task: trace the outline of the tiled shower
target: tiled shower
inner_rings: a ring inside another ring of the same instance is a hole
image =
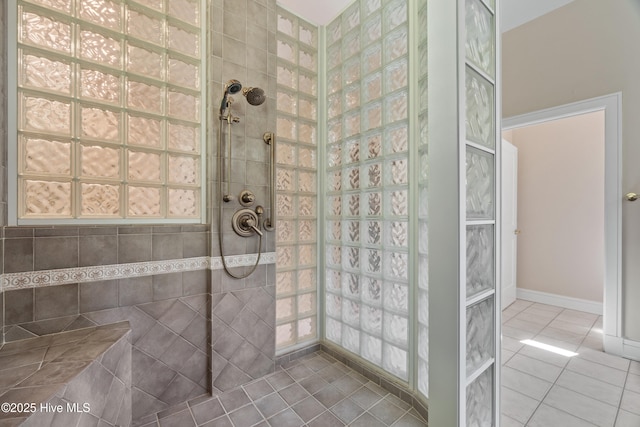
[[[228,392],[278,370],[279,366],[320,348],[410,403],[426,407],[428,393],[427,136],[427,1],[357,0],[326,26],[318,27],[269,0],[224,1],[174,0],[75,0],[72,4],[81,12],[85,5],[119,9],[123,20],[138,13],[148,25],[161,21],[168,34],[180,34],[193,43],[155,45],[139,41],[136,34],[120,40],[122,67],[82,59],[69,61],[42,43],[45,38],[18,35],[19,55],[39,58],[115,76],[121,82],[109,88],[106,80],[95,95],[60,93],[27,81],[18,94],[121,115],[123,122],[116,126],[127,141],[122,146],[99,135],[74,134],[68,139],[79,146],[98,148],[98,164],[108,152],[118,156],[113,161],[129,198],[95,221],[10,224],[10,167],[8,95],[11,75],[2,71],[2,109],[2,280],[0,295],[2,343],[128,320],[132,350],[131,396],[133,424],[198,396]],[[234,198],[222,208],[223,224],[242,206],[239,193],[246,189],[277,219],[275,232],[264,232],[264,237],[238,238],[230,227],[219,231],[218,157],[227,156],[218,143],[220,125],[225,138],[229,129],[218,116],[218,102],[229,79],[266,90],[266,103],[253,107],[238,95],[228,109],[240,120],[233,127],[230,182],[225,182]],[[67,0],[16,0],[20,12],[66,22],[59,9]],[[275,205],[270,207],[270,152],[263,140],[264,131],[276,133]],[[134,81],[143,97],[159,96],[157,107],[169,117],[156,128],[148,124],[162,115],[146,102],[127,104],[132,95]],[[155,157],[169,166],[155,177],[132,175],[132,164],[153,164]],[[113,34],[104,22],[84,22],[80,16],[67,21],[79,34],[88,28],[99,34]],[[129,221],[154,206],[178,221]],[[8,6],[2,2],[2,68],[6,71]],[[96,172],[91,184],[116,187],[117,178]],[[134,44],[147,68],[127,70],[133,48]],[[156,129],[165,149],[127,138],[146,138]],[[59,175],[39,170],[32,175],[19,169],[24,182]],[[223,269],[224,255],[230,271],[240,276],[250,272],[260,251],[256,271],[242,279],[231,278]],[[41,133],[25,120],[16,130],[28,136]],[[107,99],[113,87],[123,89],[121,102]],[[480,0],[470,0],[466,3],[487,13],[491,9]],[[493,238],[486,233],[467,243],[472,253],[476,242]],[[154,76],[153,58],[169,70]],[[481,117],[472,127],[491,125],[493,117]],[[74,164],[83,164],[82,151],[72,154]],[[206,69],[196,53],[206,47]],[[189,78],[176,77],[176,71],[190,71]],[[179,166],[180,174],[171,175],[171,166]],[[491,257],[479,261],[484,266],[494,261]],[[136,120],[145,130],[128,126]],[[487,363],[483,348],[478,357]]]

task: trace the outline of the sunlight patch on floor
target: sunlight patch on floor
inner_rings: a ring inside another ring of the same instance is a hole
[[[525,340],[519,341],[524,344],[544,350],[557,354],[567,357],[574,357],[578,355],[578,353],[570,351],[554,346],[530,339]]]

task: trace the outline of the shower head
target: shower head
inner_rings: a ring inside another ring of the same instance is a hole
[[[246,98],[249,104],[256,106],[261,105],[266,99],[266,97],[263,89],[254,87],[243,88],[242,93]]]
[[[225,111],[229,105],[228,99],[228,95],[238,93],[242,88],[242,84],[238,80],[232,79],[225,84],[223,97],[221,102],[220,111],[220,116],[222,117]]]

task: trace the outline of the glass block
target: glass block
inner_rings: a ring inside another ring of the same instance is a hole
[[[317,47],[317,37],[318,29],[310,24],[308,25],[304,22],[299,22],[299,41],[313,47]]]
[[[368,159],[372,159],[377,157],[381,155],[382,150],[381,135],[379,134],[374,134],[366,137],[367,157]]]
[[[198,121],[200,112],[200,102],[199,98],[194,96],[170,90],[169,89],[168,98],[168,111],[169,115],[186,120],[193,121]]]
[[[362,42],[363,46],[367,46],[371,43],[380,39],[382,35],[382,29],[381,14],[375,14],[363,24],[362,29]]]
[[[428,284],[428,260],[427,256],[419,256],[418,260],[419,266],[418,265],[419,270],[418,287],[420,289],[427,290],[429,289]]]
[[[327,291],[332,292],[341,292],[341,272],[334,270],[327,270],[327,274],[326,277],[327,283],[326,287]]]
[[[342,96],[341,92],[330,95],[327,99],[327,109],[328,119],[332,119],[339,116],[342,112]]]
[[[311,220],[298,220],[298,239],[301,241],[315,241],[316,233],[316,222]]]
[[[408,129],[406,123],[403,123],[397,126],[387,127],[385,129],[385,153],[395,153],[406,152],[408,149]]]
[[[317,70],[317,56],[315,52],[301,47],[298,51],[298,62],[300,66],[314,72],[318,71]]]
[[[344,247],[342,251],[342,265],[345,269],[352,270],[359,270],[360,266],[360,249],[356,247]]]
[[[408,216],[408,195],[406,190],[397,190],[395,191],[389,191],[385,193],[385,197],[386,201],[385,205],[387,210],[387,215],[398,216]]]
[[[493,296],[467,308],[466,337],[466,369],[467,375],[470,375],[482,366],[486,362],[494,357],[494,343],[495,339],[494,318],[494,305]]]
[[[466,250],[467,262],[467,282],[466,293],[468,298],[488,289],[493,289],[495,280],[494,237],[493,225],[479,225],[477,226],[467,226],[467,246]]]
[[[161,193],[159,188],[148,187],[128,186],[128,214],[131,216],[143,216],[147,217],[152,216],[161,216]]]
[[[341,142],[342,134],[342,122],[339,118],[338,120],[329,121],[328,126],[328,143],[337,143]]]
[[[295,236],[293,232],[294,228],[294,221],[278,219],[276,229],[276,243],[294,243],[294,236]]]
[[[294,313],[295,301],[295,297],[290,297],[288,298],[278,298],[276,301],[276,321],[284,320],[292,317]]]
[[[419,392],[421,392],[425,397],[428,396],[429,389],[428,385],[429,379],[428,370],[429,368],[427,359],[423,359],[419,358],[418,361],[418,380],[417,384]]]
[[[164,28],[163,21],[147,15],[141,12],[130,9],[128,10],[127,31],[130,36],[136,37],[147,42],[162,46],[164,45]]]
[[[279,142],[276,145],[276,161],[281,164],[293,166],[297,166],[297,151],[295,145]]]
[[[312,100],[304,98],[300,98],[298,102],[299,106],[298,112],[299,116],[307,119],[315,121],[317,118],[317,104],[316,100]]]
[[[182,156],[169,156],[168,174],[170,183],[185,184],[197,184],[199,181],[199,160],[198,158]]]
[[[327,40],[329,45],[330,45],[342,39],[342,23],[340,17],[338,17],[331,22],[327,27]]]
[[[48,174],[58,174],[69,175],[71,172],[71,143],[65,142],[26,137],[21,140],[23,146],[22,150],[23,167],[25,172]]]
[[[317,189],[316,178],[316,172],[305,172],[299,169],[298,174],[298,180],[297,178],[298,186],[298,191],[303,192],[315,193]]]
[[[283,112],[294,115],[297,114],[297,98],[294,94],[278,90],[277,95],[276,94],[277,100],[277,109],[279,112]]]
[[[385,247],[408,247],[408,241],[409,233],[408,222],[404,221],[387,221],[385,224]]]
[[[466,205],[467,219],[493,219],[495,206],[494,199],[494,159],[492,154],[471,147],[467,147],[466,160]]]
[[[293,197],[289,195],[281,194],[276,194],[277,215],[282,216],[294,216],[294,210]]]
[[[478,74],[467,68],[466,79],[466,135],[467,139],[490,148],[495,147],[494,122],[494,89],[492,85]]]
[[[29,130],[40,131],[69,135],[71,132],[71,105],[68,103],[42,98],[29,97],[23,96],[24,120],[24,127]]]
[[[295,341],[295,327],[293,323],[287,323],[276,326],[276,346],[284,346],[289,344],[293,344]]]
[[[465,12],[466,34],[465,47],[467,60],[476,65],[486,73],[492,77],[495,73],[495,61],[494,20],[493,15],[484,5],[481,0],[466,0],[465,5]]]
[[[328,340],[332,341],[337,344],[340,344],[342,339],[342,331],[340,322],[330,318],[327,318],[325,321],[326,336]]]
[[[360,129],[361,121],[360,112],[359,111],[345,115],[344,120],[344,127],[345,137],[351,137],[360,133]]]
[[[81,112],[81,120],[82,136],[85,137],[110,141],[119,141],[120,129],[120,115],[113,111],[96,108],[82,107]]]
[[[163,0],[136,0],[136,2],[154,9],[161,11],[163,10]]]
[[[384,52],[385,62],[388,63],[408,54],[408,31],[406,27],[402,27],[386,36],[384,40]]]
[[[361,57],[363,73],[366,75],[378,69],[382,66],[382,47],[380,43],[375,43],[363,51]]]
[[[316,151],[314,148],[300,147],[298,149],[298,166],[302,167],[314,169],[316,168]]]
[[[342,298],[339,296],[334,294],[328,293],[326,296],[326,313],[330,316],[339,319],[342,317]],[[326,325],[328,326],[329,321]]]
[[[364,252],[365,258],[365,262],[364,271],[368,274],[378,275],[381,274],[382,268],[382,258],[381,251],[376,249],[365,249]]]
[[[382,0],[363,0],[362,3],[362,13],[364,16],[368,16],[376,11],[380,9]]]
[[[367,244],[377,245],[381,244],[382,238],[382,221],[365,221],[367,241],[366,239]]]
[[[408,319],[405,317],[390,313],[386,310],[383,316],[383,336],[386,341],[392,342],[403,347],[406,347],[408,340]]]
[[[293,272],[289,271],[276,271],[276,294],[279,295],[289,294],[295,291],[295,286],[294,281]]]
[[[303,294],[298,296],[297,301],[297,305],[298,315],[306,315],[315,313],[317,304],[316,301],[316,293],[309,293]]]
[[[297,248],[298,261],[298,265],[304,266],[308,266],[315,265],[317,256],[316,257],[316,252],[315,245],[299,245]]]
[[[345,183],[344,185],[346,190],[350,190],[359,189],[360,185],[360,181],[359,168],[355,167],[356,168],[349,168],[345,170]]]
[[[316,269],[299,269],[297,273],[298,275],[298,291],[313,290],[315,291],[317,288]]]
[[[120,94],[121,90],[120,85],[120,80],[117,76],[90,69],[81,69],[80,84],[81,95],[86,98],[91,98],[97,100],[116,104],[120,102]]]
[[[344,89],[344,99],[345,111],[356,109],[360,107],[360,89],[359,85],[354,85]]]
[[[356,2],[341,14],[342,18],[342,28],[343,34],[347,34],[351,30],[358,26],[360,23],[360,13],[359,2]]]
[[[354,353],[359,354],[360,352],[360,332],[356,329],[346,325],[344,325],[342,335],[342,346],[346,349]]]
[[[279,61],[277,65],[276,76],[278,85],[282,85],[292,89],[296,89],[298,85],[298,77],[297,72],[294,66],[287,64],[283,63]]]
[[[276,191],[284,191],[291,192],[295,191],[294,182],[295,171],[293,170],[281,168],[277,168],[276,175]]]
[[[354,83],[360,79],[360,58],[354,58],[344,64],[343,69],[343,82],[345,86]]]
[[[80,16],[83,20],[91,22],[95,24],[119,31],[121,26],[120,5],[116,3],[106,0],[80,0]]]
[[[366,103],[377,99],[382,96],[382,81],[380,73],[376,73],[364,79],[363,86],[363,102]],[[372,107],[371,106],[367,107],[367,111],[373,108],[379,109],[378,114],[381,115],[381,107],[377,104]],[[370,129],[377,126],[368,126],[367,129]],[[366,117],[368,118],[369,115],[368,112]],[[374,124],[378,121],[374,120]],[[376,125],[380,127],[380,124]]]
[[[188,31],[184,29],[169,25],[168,38],[168,42],[169,48],[179,52],[185,54],[195,57],[199,56],[200,52],[200,46],[198,34]]]
[[[22,28],[21,41],[30,44],[71,54],[71,40],[72,36],[71,27],[69,24],[51,19],[29,12],[23,12],[22,17]]]
[[[200,8],[200,2],[196,0],[169,0],[168,9],[169,14],[183,21],[197,26],[200,22],[200,17],[201,13]]]
[[[360,53],[360,34],[357,32],[352,32],[347,36],[343,39],[342,43],[343,59],[345,60],[351,57],[356,54]]]
[[[91,146],[83,145],[80,147],[81,167],[82,176],[90,177],[111,178],[120,178],[120,149],[98,146]]]
[[[408,84],[408,72],[407,59],[403,57],[403,59],[396,61],[385,67],[384,72],[384,79],[386,83],[386,93],[390,93],[397,90],[407,86]]]
[[[177,124],[170,122],[168,126],[169,136],[168,144],[170,149],[188,152],[198,152],[200,143],[200,129],[197,127]]]
[[[340,69],[331,71],[327,75],[327,93],[330,95],[336,93],[342,89],[342,74]]]
[[[370,188],[379,187],[382,185],[382,163],[374,163],[363,167],[363,175],[366,179],[366,186]]]
[[[385,2],[384,15],[385,29],[387,32],[393,29],[407,21],[407,0],[396,0],[391,2]]]
[[[299,142],[316,145],[317,141],[316,132],[316,126],[308,123],[300,122],[299,123],[298,138]]]
[[[471,427],[485,427],[494,425],[493,414],[494,387],[493,384],[493,367],[490,367],[470,384],[467,386],[466,395],[466,426]]]
[[[128,53],[126,66],[129,73],[133,73],[158,79],[162,78],[164,67],[163,56],[159,53],[129,44],[128,43],[127,48]]]
[[[385,165],[385,185],[404,185],[408,184],[408,158],[403,158],[401,159],[396,159],[387,161]]]
[[[391,373],[402,379],[407,379],[407,352],[404,350],[395,346],[385,342],[383,345],[383,362],[382,367]]]
[[[373,278],[367,277],[363,278],[362,296],[362,300],[368,304],[377,307],[381,305],[382,299],[382,284],[381,280]],[[366,322],[365,316],[366,312],[370,307],[365,306],[363,309],[363,322]],[[376,335],[381,336],[381,328]]]
[[[406,314],[408,314],[408,286],[400,283],[385,283],[384,290],[384,305],[385,309]]]
[[[327,211],[328,215],[336,216],[340,216],[342,213],[342,197],[340,196],[332,196],[328,197],[328,203],[327,205],[328,209]]]
[[[378,102],[370,104],[363,109],[363,130],[366,131],[382,126],[382,108],[381,103]]]
[[[277,116],[277,133],[278,137],[284,138],[295,141],[297,138],[297,122],[295,119],[281,116]]]
[[[128,151],[128,178],[132,180],[158,182],[161,180],[161,155],[156,153],[137,151]]]
[[[51,60],[47,58],[33,55],[23,54],[22,59],[23,72],[19,75],[22,85],[26,86],[54,91],[69,95],[71,92],[71,68],[68,63]]]
[[[385,271],[385,276],[393,280],[401,280],[405,281],[408,280],[408,254],[404,253],[394,252],[389,252],[385,251],[383,257],[384,255]]]
[[[200,88],[200,71],[198,66],[193,64],[187,63],[171,57],[168,62],[168,74],[169,82],[177,85],[182,86],[196,90]]]
[[[360,221],[343,221],[342,223],[344,228],[343,235],[345,236],[346,242],[354,243],[358,243],[360,240]]]
[[[296,65],[297,61],[297,46],[292,42],[286,41],[278,38],[277,43],[277,56],[282,59],[290,62]]]
[[[136,116],[129,115],[127,120],[128,124],[128,130],[127,135],[129,144],[141,145],[159,147],[161,143],[162,128],[162,124],[159,120]]]
[[[130,108],[138,110],[143,110],[158,114],[162,113],[162,90],[160,87],[130,80],[127,83],[127,104]]]
[[[360,194],[350,194],[345,196],[345,207],[344,211],[347,216],[360,216]]]
[[[118,216],[119,212],[119,203],[120,197],[118,185],[95,184],[85,183],[81,183],[81,214],[87,216]]]
[[[406,91],[401,91],[385,98],[385,124],[393,123],[398,121],[407,119],[408,115],[408,96]]]
[[[297,38],[297,19],[289,14],[279,11],[277,18],[277,30],[283,33],[292,38]]]
[[[342,64],[342,48],[340,44],[336,44],[338,45],[333,46],[328,49],[327,56],[327,67],[330,71]]]
[[[298,330],[298,340],[302,341],[303,340],[311,339],[316,337],[317,325],[316,326],[317,321],[315,316],[299,320],[297,328]]]
[[[72,3],[67,0],[29,0],[33,3],[36,3],[51,9],[56,9],[70,14],[71,8]]]
[[[26,217],[53,216],[70,216],[72,203],[71,200],[71,182],[52,182],[33,180],[24,180],[24,213]]]
[[[362,305],[362,317],[361,322],[362,326],[362,330],[367,332],[377,337],[382,337],[382,323],[383,311],[379,308],[366,305]]]
[[[380,192],[371,192],[367,194],[367,216],[380,216],[382,213],[382,196]]]
[[[80,57],[86,60],[118,68],[122,65],[121,60],[122,55],[120,41],[104,36],[98,33],[83,29],[80,33]]]
[[[327,221],[327,230],[328,236],[327,236],[329,240],[341,240],[342,234],[342,223],[341,221],[337,221],[329,220],[331,221]]]
[[[293,247],[287,246],[277,246],[276,249],[276,263],[278,268],[285,268],[294,266],[295,261],[294,260],[294,255],[293,251],[294,251]]]

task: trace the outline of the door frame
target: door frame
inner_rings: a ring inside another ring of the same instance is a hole
[[[516,229],[511,230],[503,226],[505,217],[504,213],[505,209],[514,208],[516,213],[514,218],[517,225],[517,207],[518,189],[517,185],[518,157],[518,148],[500,135],[500,139],[502,148],[500,166],[502,176],[500,190],[501,229],[500,238],[501,250],[500,265],[501,273],[504,273],[504,269],[506,252],[504,238],[507,233],[515,233]],[[505,175],[504,171],[505,161],[505,142],[516,152],[515,161],[515,187],[514,185],[515,198],[511,201],[511,205],[508,207],[505,206]],[[516,291],[517,289],[517,274],[513,279],[513,300],[509,299],[508,304],[505,306],[505,298],[507,294],[505,286],[505,274],[501,274],[501,310],[503,310],[517,299]],[[513,258],[512,263],[515,267],[517,273],[517,237],[515,237],[516,241],[515,246],[515,255]],[[513,252],[509,255],[514,255]]]
[[[604,348],[606,352],[622,356],[623,352],[622,310],[621,237],[622,220],[621,216],[622,200],[621,175],[622,171],[622,92],[612,94],[502,119],[502,131],[525,126],[538,124],[550,121],[598,111],[605,111],[605,180],[604,193],[605,215],[604,232],[605,254],[604,266],[603,337]]]

